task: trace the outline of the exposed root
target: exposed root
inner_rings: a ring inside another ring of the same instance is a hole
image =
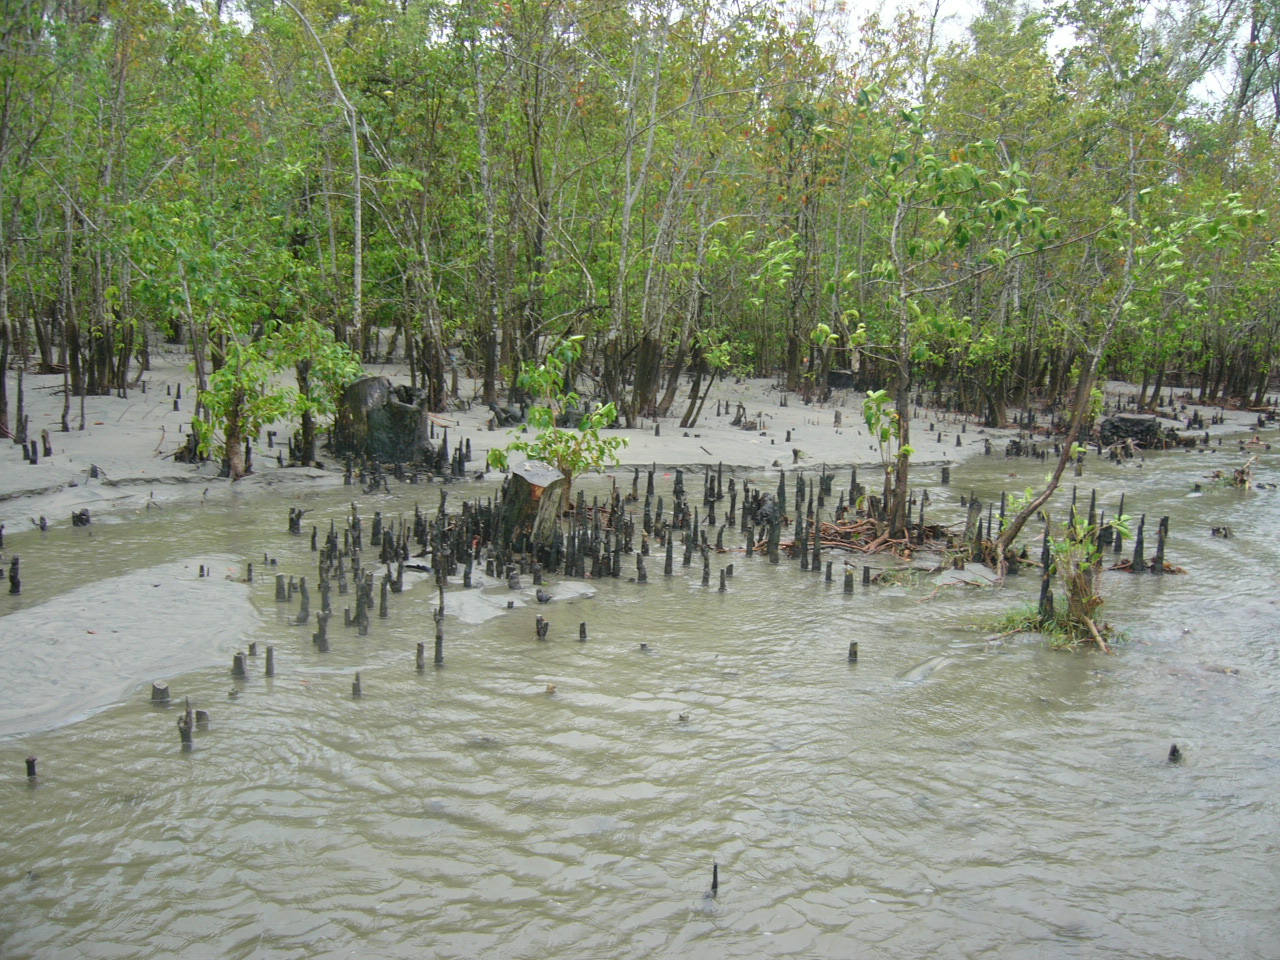
[[[1131,573],[1134,572],[1132,559],[1124,559],[1119,561],[1107,568],[1109,571],[1127,572]],[[1184,568],[1177,566],[1165,561],[1162,567],[1162,572],[1170,574],[1186,574],[1188,571]],[[1154,562],[1148,562],[1148,570],[1154,566]]]

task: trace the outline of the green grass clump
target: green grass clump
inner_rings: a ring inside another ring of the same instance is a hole
[[[1093,642],[1092,636],[1084,626],[1073,623],[1065,617],[1057,615],[1047,618],[1041,616],[1037,604],[1028,602],[1005,613],[995,622],[994,627],[999,635],[1005,636],[1021,633],[1036,633],[1045,637],[1051,650],[1073,650],[1084,644]],[[1104,625],[1099,624],[1099,628],[1108,644],[1122,638]]]

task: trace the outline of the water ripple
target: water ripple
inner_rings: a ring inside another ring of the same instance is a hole
[[[1022,576],[1004,590],[905,588],[843,590],[788,565],[739,555],[728,594],[700,588],[697,567],[643,586],[609,578],[547,607],[552,639],[536,641],[529,607],[505,610],[503,585],[490,587],[495,617],[446,620],[446,668],[414,671],[414,644],[431,636],[431,590],[401,595],[365,639],[331,622],[331,651],[321,655],[262,578],[246,589],[259,611],[253,639],[276,646],[277,676],[232,680],[223,664],[174,677],[174,692],[212,715],[188,754],[178,748],[174,709],[155,709],[139,696],[64,730],[10,740],[7,770],[29,752],[41,756],[41,782],[0,780],[7,829],[0,843],[0,955],[20,957],[293,957],[728,958],[857,956],[959,958],[1273,957],[1280,930],[1274,911],[1280,675],[1273,594],[1280,499],[1211,488],[1193,502],[1180,497],[1207,460],[1149,457],[1143,476],[1096,464],[1097,482],[1109,506],[1127,488],[1126,510],[1173,516],[1172,559],[1193,573],[1161,579],[1109,574],[1106,614],[1130,632],[1116,657],[1052,653],[1031,637],[983,643],[991,619],[1038,586]],[[305,539],[285,538],[279,501],[245,499],[220,518],[183,508],[112,527],[111,545],[135,572],[219,549],[228,570],[269,552],[283,573],[310,576],[315,564]],[[964,488],[997,499],[1005,468],[976,464]],[[72,590],[91,567],[77,558],[61,588],[50,571],[32,603]],[[350,510],[338,494],[316,498],[317,523]],[[959,517],[955,488],[941,488],[930,510]],[[413,508],[384,495],[361,505],[390,515]],[[1227,542],[1203,529],[1210,520],[1239,531]],[[713,862],[720,864],[719,898],[705,899]],[[1181,766],[1165,762],[1173,740],[1185,751]],[[577,621],[589,621],[590,641],[577,642]],[[352,700],[351,681],[359,670],[364,696]],[[166,533],[174,520],[187,532],[185,542]],[[863,658],[846,662],[853,639]]]

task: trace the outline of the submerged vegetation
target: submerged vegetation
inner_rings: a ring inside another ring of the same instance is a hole
[[[1033,602],[1017,606],[998,619],[994,625],[997,637],[1005,637],[1022,633],[1033,633],[1043,636],[1051,648],[1061,650],[1073,650],[1081,646],[1082,642],[1092,642],[1092,637],[1085,638],[1054,617],[1047,618],[1041,615],[1038,605]]]
[[[1123,515],[1106,522],[1079,515],[1074,508],[1055,536],[1047,517],[1043,541],[1041,593],[1038,604],[1013,610],[998,622],[997,629],[1003,633],[1034,632],[1044,634],[1055,647],[1074,647],[1082,643],[1092,643],[1107,653],[1112,629],[1096,617],[1103,604],[1102,583],[1104,571],[1104,550],[1115,537],[1129,538],[1130,518]],[[1056,581],[1062,591],[1057,603],[1051,587]]]

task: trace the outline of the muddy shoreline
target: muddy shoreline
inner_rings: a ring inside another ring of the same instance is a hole
[[[72,401],[70,433],[59,432],[63,401],[61,376],[26,376],[25,395],[32,439],[47,428],[54,455],[31,465],[16,444],[0,442],[0,520],[12,534],[43,515],[51,525],[68,523],[71,512],[87,508],[93,513],[147,508],[147,501],[217,498],[230,487],[213,463],[190,466],[174,462],[173,454],[185,444],[194,400],[193,377],[183,354],[158,354],[152,367],[126,398],[105,396],[85,398],[85,430],[78,430],[78,400]],[[875,468],[880,462],[861,416],[861,394],[848,390],[835,391],[830,403],[805,405],[797,395],[780,393],[774,380],[717,382],[697,426],[682,431],[677,417],[642,421],[633,429],[618,429],[628,440],[619,465],[604,472],[621,475],[640,466],[692,472],[723,464],[725,471],[740,474],[770,469]],[[917,452],[912,467],[919,470],[960,463],[983,454],[984,440],[991,440],[998,456],[1015,429],[984,428],[977,419],[926,409],[917,410],[910,427]],[[510,441],[510,431],[488,429],[489,411],[477,401],[479,384],[463,379],[459,390],[464,399],[439,416],[453,443],[465,438],[473,445],[472,476],[483,472],[487,450]],[[304,483],[341,484],[341,466],[326,464],[327,470],[279,466],[273,449],[254,447],[254,474],[237,483],[252,486]],[[1208,428],[1211,434],[1223,435],[1252,429],[1256,414],[1188,404],[1186,410],[1225,414],[1224,423]],[[732,426],[730,413],[740,402],[763,429],[748,431]],[[408,379],[401,364],[370,365],[367,372],[403,382]],[[1109,398],[1135,393],[1131,384],[1109,383]],[[271,426],[283,446],[294,425],[283,421]]]

